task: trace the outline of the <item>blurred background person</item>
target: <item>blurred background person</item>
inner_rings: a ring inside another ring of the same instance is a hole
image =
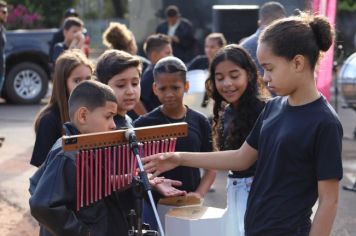
[[[135,37],[132,32],[126,26],[126,25],[116,22],[110,22],[109,26],[107,27],[102,36],[102,40],[104,45],[109,48],[111,49],[115,49],[124,51],[129,53],[133,55],[137,54],[137,46],[136,42]],[[150,62],[147,58],[137,55],[139,57],[143,65],[142,72],[144,72],[147,67],[150,63]]]
[[[223,34],[221,33],[210,33],[205,39],[205,45],[204,47],[205,55],[199,55],[192,60],[188,65],[188,70],[208,70],[211,62],[216,54],[220,48],[224,47],[227,43],[225,38]],[[208,106],[209,99],[206,92],[205,91],[201,106],[204,107]]]
[[[260,75],[263,76],[264,73],[262,68],[258,62],[256,54],[259,35],[261,34],[262,30],[272,23],[274,21],[278,19],[286,17],[286,11],[284,7],[281,3],[273,1],[269,1],[271,2],[267,2],[260,7],[259,12],[259,18],[258,23],[259,27],[255,33],[248,37],[243,40],[240,44],[240,45],[248,51],[252,57],[255,62]]]
[[[151,63],[144,72],[142,76],[141,83],[141,95],[140,100],[134,109],[137,115],[142,115],[151,111],[157,107],[161,105],[161,103],[153,91],[154,76],[153,73],[155,65],[159,60],[163,58],[168,56],[172,56],[172,49],[171,42],[170,38],[166,35],[162,34],[153,34],[148,37],[145,42],[143,48],[145,53],[147,57]],[[138,117],[134,117],[129,114],[133,120]]]
[[[204,50],[205,54],[196,56],[192,61],[188,63],[188,70],[194,70],[198,69],[203,70],[208,70],[211,62],[218,50],[226,45],[226,40],[223,34],[221,33],[210,33],[205,39],[205,43]]]
[[[156,33],[160,33],[168,35],[171,39],[173,51],[173,55],[181,59],[186,63],[192,58],[195,44],[196,41],[193,34],[193,29],[192,24],[189,20],[182,17],[181,16],[180,12],[178,7],[174,5],[169,5],[165,10],[166,20],[157,26]]]
[[[82,20],[76,17],[69,17],[63,22],[63,27],[64,41],[62,42],[57,43],[54,47],[52,57],[51,59],[53,63],[55,63],[60,54],[64,51],[68,49],[83,49],[85,38],[83,31],[84,24]]]
[[[52,55],[54,46],[58,43],[63,42],[64,40],[63,28],[63,24],[64,20],[68,18],[69,17],[79,17],[79,15],[74,8],[70,8],[65,11],[64,16],[63,23],[62,21],[61,26],[58,31],[54,34],[52,39],[50,43],[50,55]]]

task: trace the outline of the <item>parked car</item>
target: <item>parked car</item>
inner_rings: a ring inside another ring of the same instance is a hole
[[[52,69],[49,56],[49,46],[52,38],[57,29],[47,29],[43,30],[23,30],[7,31],[7,41],[5,49],[6,61],[6,70],[5,81],[2,95],[7,101],[7,102],[19,104],[27,104],[38,103],[45,95],[47,91]]]
[[[7,102],[17,104],[32,104],[39,103],[46,94],[51,76],[53,66],[50,62],[50,57],[49,53],[50,49],[50,43],[54,35],[59,29],[44,29],[42,30],[23,30],[7,31],[7,41],[5,49],[6,61],[6,70],[4,87],[1,95]],[[88,57],[89,54],[89,47],[90,39],[88,35],[86,37],[85,46],[83,50]]]

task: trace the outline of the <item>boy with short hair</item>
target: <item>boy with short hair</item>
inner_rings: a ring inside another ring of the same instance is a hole
[[[75,206],[75,195],[76,191],[75,184],[76,162],[75,152],[64,152],[61,145],[61,139],[58,139],[52,148],[44,163],[30,179],[30,189],[31,197],[29,201],[32,216],[38,220],[41,226],[40,233],[41,236],[53,235],[114,235],[121,231],[122,225],[120,218],[121,210],[115,202],[110,196],[103,199],[89,206],[76,211]],[[84,81],[77,86],[73,91],[69,99],[69,113],[71,122],[64,125],[67,135],[73,135],[114,130],[116,126],[113,119],[117,109],[117,101],[113,91],[110,87],[101,83],[93,81]]]
[[[144,72],[142,76],[141,85],[142,90],[141,97],[140,101],[135,108],[135,112],[139,115],[142,115],[152,110],[161,104],[157,97],[153,92],[152,87],[154,81],[153,74],[153,69],[156,63],[161,59],[168,56],[172,56],[172,48],[170,39],[167,35],[161,34],[153,34],[147,38],[144,44],[144,50],[147,57],[151,63]]]
[[[180,122],[188,122],[188,136],[177,139],[176,151],[207,152],[212,150],[211,133],[211,127],[207,118],[202,114],[189,108],[183,104],[183,94],[189,90],[189,84],[186,80],[186,67],[182,61],[176,57],[170,56],[159,60],[155,66],[153,71],[154,77],[153,91],[162,104],[150,112],[140,117],[134,122],[134,126],[137,127],[166,124]],[[216,174],[214,170],[205,170],[202,178],[199,168],[179,167],[161,175],[167,178],[181,181],[182,185],[180,189],[188,192],[188,195],[194,195],[200,198],[204,197],[214,182]],[[161,196],[155,195],[156,201]]]
[[[63,23],[63,29],[64,41],[59,43],[56,43],[53,49],[53,53],[51,59],[54,64],[56,60],[62,52],[68,49],[74,49],[72,48],[82,49],[84,45],[85,39],[85,35],[84,37],[83,30],[84,24],[82,20],[77,17],[67,17]]]
[[[136,56],[134,56],[124,51],[113,49],[105,51],[98,59],[96,69],[96,76],[99,81],[110,86],[114,90],[118,103],[118,108],[116,116],[114,118],[117,128],[132,128],[132,119],[127,114],[127,112],[135,107],[140,98],[141,89],[140,82],[142,63],[140,59]]]

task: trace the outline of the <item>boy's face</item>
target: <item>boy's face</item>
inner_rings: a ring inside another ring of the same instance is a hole
[[[64,29],[63,32],[64,37],[66,42],[69,44],[73,41],[73,39],[77,37],[81,34],[82,34],[82,32],[83,28],[79,26],[74,26],[74,25],[72,26],[67,30]]]
[[[173,55],[173,51],[171,46],[170,44],[166,44],[160,51],[153,51],[151,54],[150,59],[152,64],[156,64],[159,60],[168,56],[172,56]]]
[[[105,106],[99,107],[91,111],[84,107],[79,108],[78,113],[79,124],[77,127],[81,133],[85,133],[104,132],[113,130],[117,129],[113,118],[116,113],[117,108],[117,104],[113,102],[107,101]]]
[[[164,107],[168,110],[173,109],[177,109],[183,105],[183,100],[184,92],[187,92],[189,88],[189,84],[186,82],[185,84],[183,81],[182,75],[178,73],[162,73],[158,74],[153,85],[153,90],[155,94]]]
[[[141,89],[140,86],[140,77],[138,69],[135,67],[131,67],[116,75],[109,80],[108,85],[113,89],[117,99],[118,104],[117,113],[123,116],[129,111],[133,109],[136,105],[140,98]]]
[[[211,61],[216,54],[219,49],[221,48],[217,40],[213,39],[206,39],[205,44],[205,48],[204,46],[205,53],[209,60]]]
[[[90,68],[88,66],[84,65],[79,65],[73,69],[69,76],[69,77],[66,82],[67,90],[69,96],[73,90],[80,82],[91,79],[92,72]]]

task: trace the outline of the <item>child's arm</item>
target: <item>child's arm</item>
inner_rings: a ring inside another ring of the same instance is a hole
[[[244,170],[248,169],[251,165],[255,163],[257,159],[257,150],[252,147],[245,141],[239,150],[232,150],[216,152],[208,152],[196,153],[188,152],[182,153],[184,152],[167,153],[163,154],[161,153],[142,158],[142,160],[145,164],[144,169],[149,173],[153,173],[154,176],[157,176],[164,172],[172,169],[178,166],[187,166],[201,168],[221,170]]]
[[[216,175],[216,171],[214,170],[204,169],[204,173],[200,183],[198,187],[195,191],[199,196],[199,197],[203,198],[209,190],[211,186],[214,182]]]
[[[338,198],[339,184],[339,180],[335,179],[326,180],[318,181],[319,205],[313,221],[312,226],[310,233],[310,236],[319,236],[330,235],[330,234],[336,213],[337,207]]]
[[[54,235],[88,235],[89,228],[84,223],[80,222],[75,213],[74,210],[70,209],[70,206],[75,206],[75,163],[68,158],[61,156],[57,156],[48,162],[48,164],[35,189],[29,201],[32,216],[47,230]]]

